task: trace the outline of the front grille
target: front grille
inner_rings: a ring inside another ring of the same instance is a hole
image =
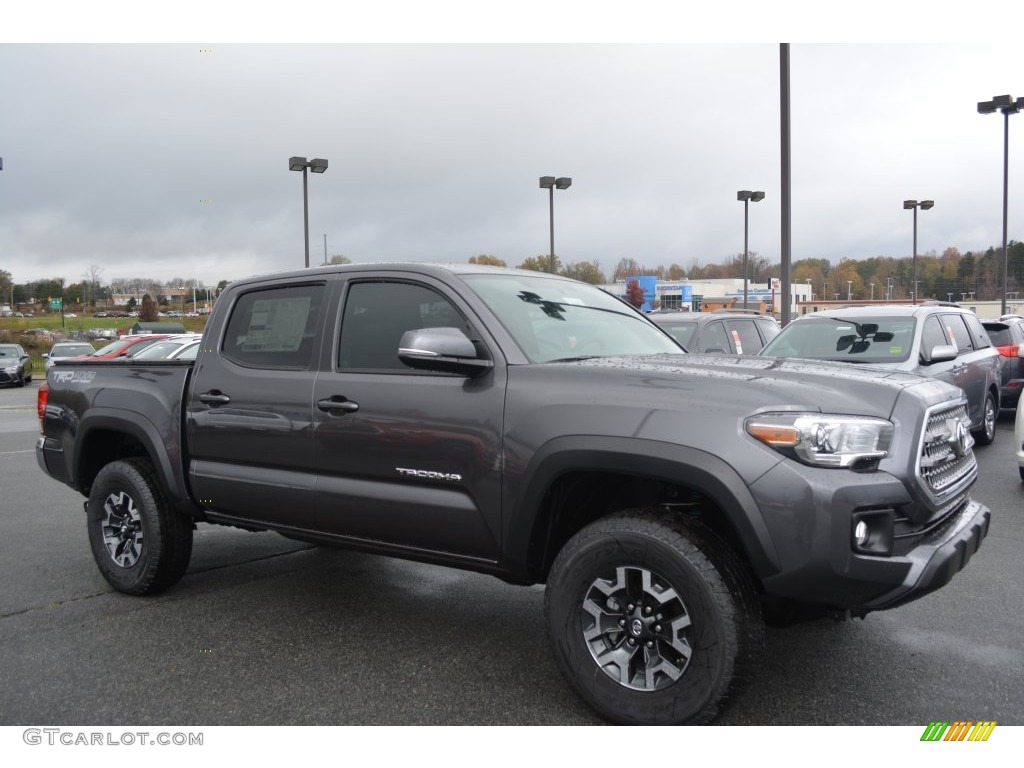
[[[952,407],[942,406],[929,412],[918,461],[918,476],[931,497],[937,500],[949,494],[976,473],[976,460],[972,449],[973,440],[970,436],[966,405],[960,404]]]

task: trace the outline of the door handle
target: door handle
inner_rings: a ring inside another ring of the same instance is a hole
[[[331,398],[319,400],[317,404],[318,409],[325,412],[330,412],[353,413],[359,410],[359,405],[356,403],[347,399],[342,396],[335,396]]]
[[[224,405],[230,403],[230,397],[216,390],[215,390],[199,395],[199,400],[204,403],[212,405]]]

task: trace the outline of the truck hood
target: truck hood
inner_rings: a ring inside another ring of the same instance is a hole
[[[798,409],[889,418],[900,395],[908,390],[926,406],[962,397],[962,392],[954,386],[922,375],[868,366],[793,359],[726,355],[672,355],[596,358],[538,366],[544,368],[575,368],[595,386],[600,378],[608,386],[623,386],[652,405],[660,399],[664,405],[678,397],[699,399],[716,408],[725,403],[738,412],[750,413],[767,409]]]

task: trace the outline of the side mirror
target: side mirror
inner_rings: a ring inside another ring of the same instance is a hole
[[[398,356],[402,362],[412,368],[423,370],[454,373],[471,377],[477,376],[491,369],[493,365],[492,361],[479,358],[473,343],[460,329],[449,327],[439,327],[413,330],[404,333],[399,343]]]
[[[50,355],[48,354],[50,353],[44,353],[42,356],[43,359],[48,359]],[[1022,346],[1024,346],[1023,344]]]
[[[958,354],[958,348],[952,345],[935,345],[926,355],[922,355],[924,364],[931,364],[954,360]]]

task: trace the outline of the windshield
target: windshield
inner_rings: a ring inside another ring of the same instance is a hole
[[[50,355],[51,358],[91,355],[95,349],[90,345],[82,344],[80,345],[57,345],[52,348]]]
[[[660,324],[663,329],[669,333],[681,344],[685,347],[689,346],[692,339],[697,328],[697,322],[665,322]]]
[[[92,353],[95,356],[104,356],[119,351],[133,342],[129,339],[123,339],[112,342],[104,346]]]
[[[856,320],[837,317],[821,317],[807,316],[785,327],[759,354],[770,357],[791,357],[861,363],[893,363],[907,360],[913,348],[915,321],[913,317],[858,316]]]
[[[182,345],[182,342],[172,341],[163,341],[150,344],[133,356],[133,359],[163,359]]]
[[[465,281],[491,309],[531,362],[539,363],[593,357],[671,353],[683,353],[682,349],[643,317],[615,297],[591,285],[567,280],[515,275],[474,275],[463,275]]]

